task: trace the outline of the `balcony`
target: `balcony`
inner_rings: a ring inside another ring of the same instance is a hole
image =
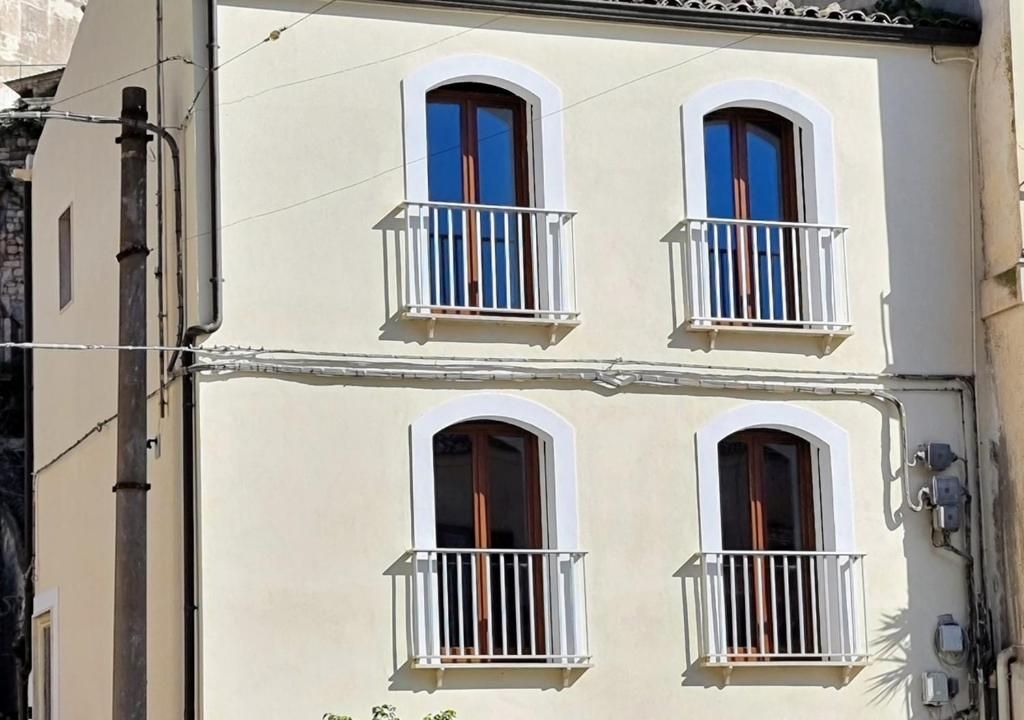
[[[575,275],[574,213],[570,211],[456,203],[405,202],[406,234],[398,269],[404,318],[428,320],[431,332],[436,321],[475,321],[540,324],[553,329],[578,324]]]
[[[762,332],[811,335],[825,338],[827,353],[835,339],[852,333],[847,275],[847,227],[821,224],[704,218],[691,218],[685,222],[687,250],[690,311],[689,330],[710,332],[712,345],[717,333],[723,331]]]
[[[771,665],[836,666],[843,669],[845,677],[868,661],[866,606],[863,554],[816,551],[793,552],[745,551],[702,552],[702,605],[705,610],[701,639],[701,654],[704,665],[724,668],[727,673],[734,667],[755,664]]]
[[[572,671],[588,668],[590,659],[587,620],[585,554],[579,551],[474,549],[413,550],[413,667],[437,670],[439,686],[445,669],[548,668],[560,670],[566,684]]]

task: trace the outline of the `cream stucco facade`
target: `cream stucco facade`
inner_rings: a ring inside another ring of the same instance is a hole
[[[962,686],[947,712],[986,704],[972,670],[945,666],[932,648],[937,616],[950,613],[981,642],[971,605],[982,597],[982,564],[972,577],[963,559],[933,544],[931,513],[911,511],[930,473],[903,464],[922,442],[947,442],[966,462],[952,466],[971,493],[972,539],[954,532],[951,542],[976,557],[994,535],[979,528],[979,510],[998,503],[979,482],[973,386],[978,318],[971,269],[982,266],[973,162],[972,70],[973,48],[555,17],[503,10],[481,12],[382,2],[304,2],[217,2],[216,212],[211,221],[204,2],[168,13],[164,53],[191,60],[165,62],[165,125],[183,126],[185,209],[185,324],[224,319],[196,356],[190,383],[172,373],[162,394],[158,354],[152,359],[150,435],[159,438],[150,463],[150,716],[194,716],[189,672],[195,671],[194,717],[318,717],[326,712],[357,714],[386,701],[411,718],[451,706],[461,717],[606,718],[629,715],[806,718],[923,718],[921,673],[942,670]],[[428,550],[434,534],[429,436],[439,419],[508,421],[539,436],[550,550],[586,552],[586,581],[573,586],[574,634],[583,623],[588,645],[573,663],[452,664],[442,672],[416,655],[434,607],[410,549]],[[408,304],[410,219],[403,200],[423,201],[423,94],[439,85],[465,81],[494,84],[526,98],[532,113],[529,171],[537,207],[573,212],[576,318],[563,324],[415,316]],[[817,550],[862,555],[863,585],[836,581],[866,642],[864,658],[708,667],[707,632],[722,620],[700,553],[722,551],[714,447],[726,433],[746,427],[779,429],[805,439],[814,453]],[[721,107],[755,107],[790,119],[799,132],[804,221],[846,228],[846,253],[820,268],[848,299],[849,332],[692,330],[694,280],[686,220],[703,215],[703,117]],[[89,430],[114,413],[116,353],[38,352],[36,359],[38,553],[36,588],[59,596],[60,718],[100,716],[109,709],[114,429]],[[111,342],[116,336],[116,132],[49,123],[34,170],[37,342]],[[128,32],[152,22],[152,10],[93,0],[59,95],[71,110],[116,114],[119,83],[78,96],[124,68],[153,63],[150,36]],[[69,203],[75,210],[74,301],[57,311],[56,219]],[[174,285],[152,279],[152,344],[175,344],[178,317]],[[173,271],[172,211],[164,206],[166,279]],[[183,578],[195,551],[195,597]],[[210,281],[214,238],[222,277]],[[155,90],[152,69],[132,80]],[[153,198],[150,246],[158,248]],[[156,321],[161,292],[168,317]]]

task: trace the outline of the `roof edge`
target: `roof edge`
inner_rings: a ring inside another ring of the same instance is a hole
[[[686,28],[846,40],[923,45],[976,46],[980,41],[981,27],[942,26],[845,21],[821,18],[730,12],[634,3],[621,3],[604,0],[373,0],[382,3],[480,11],[509,11],[541,16],[604,21],[614,21]]]

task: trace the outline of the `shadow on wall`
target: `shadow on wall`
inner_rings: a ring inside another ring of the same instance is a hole
[[[571,331],[571,326],[551,326],[540,324],[526,324],[483,322],[477,323],[464,318],[447,320],[443,318],[433,323],[429,320],[406,317],[403,299],[403,288],[409,280],[405,275],[407,268],[403,261],[407,256],[407,224],[404,207],[398,206],[372,227],[380,233],[381,242],[382,296],[383,320],[378,338],[387,341],[424,345],[431,341],[477,344],[486,343],[504,343],[542,347],[548,347],[561,341]]]
[[[464,668],[448,665],[444,671],[442,687],[438,686],[437,670],[413,667],[413,626],[412,620],[414,605],[412,586],[412,558],[407,552],[382,573],[389,579],[391,587],[392,661],[392,672],[387,690],[395,692],[433,692],[446,690],[513,689],[562,690],[575,684],[581,673],[575,670],[565,679],[560,668],[527,667],[508,669],[482,669],[470,667]]]

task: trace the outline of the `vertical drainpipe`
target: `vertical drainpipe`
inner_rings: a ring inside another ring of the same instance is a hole
[[[196,454],[196,387],[192,375],[186,371],[183,376],[182,395],[183,539],[184,651],[184,720],[194,720],[198,715],[197,638],[197,532],[196,499],[197,495]],[[217,0],[206,0],[207,42],[207,66],[208,148],[210,207],[209,246],[210,250],[211,318],[209,322],[192,326],[187,329],[182,344],[187,347],[193,345],[198,337],[211,334],[220,328],[222,321],[221,286],[221,264],[219,216],[217,89],[217,31],[216,24]],[[187,369],[194,361],[193,353],[182,353],[182,367]]]
[[[24,720],[28,719],[28,679],[31,666],[31,636],[34,599],[34,572],[35,568],[34,537],[34,430],[33,383],[33,351],[26,348],[23,352],[23,394],[24,474],[23,485],[24,507],[23,530],[23,549],[24,603],[22,616],[23,650],[22,675],[19,679],[19,704]],[[24,233],[23,256],[24,300],[24,342],[29,343],[33,342],[33,315],[32,248],[33,242],[32,219],[32,181],[29,173],[29,179],[24,182]],[[26,158],[26,167],[31,174],[32,154]]]

